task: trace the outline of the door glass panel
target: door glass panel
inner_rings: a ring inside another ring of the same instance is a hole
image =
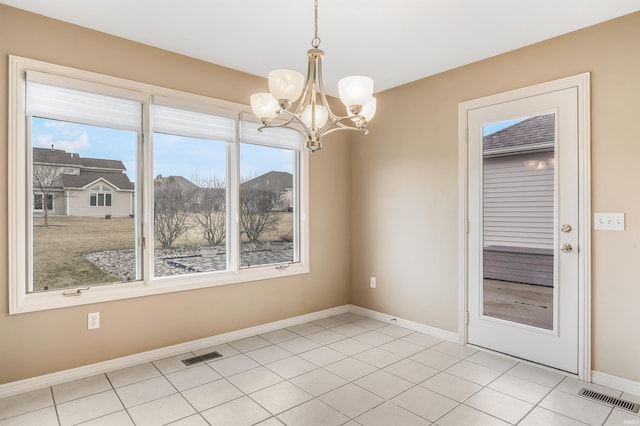
[[[555,114],[551,113],[483,125],[483,287],[482,306],[484,315],[531,326],[552,330],[554,314],[554,267],[555,137]]]

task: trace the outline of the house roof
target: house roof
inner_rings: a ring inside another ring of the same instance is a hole
[[[125,173],[107,172],[84,171],[79,175],[63,175],[61,176],[64,188],[82,188],[100,179],[104,180],[121,190],[134,190],[134,185]]]
[[[127,170],[121,160],[117,160],[90,158],[84,158],[76,153],[67,153],[66,151],[58,149],[38,148],[33,148],[33,159],[34,163],[52,164],[64,166],[68,166],[84,168],[91,168],[108,169],[124,171]]]
[[[161,177],[157,177],[155,180],[156,183],[168,182],[169,183],[175,183],[182,186],[185,190],[193,190],[201,188],[194,183],[187,179],[182,176],[177,176],[171,175],[173,176]]]
[[[33,159],[34,163],[40,163],[75,166],[77,167],[81,166],[81,162],[79,154],[69,153],[63,150],[55,149],[37,148],[33,148]]]
[[[126,168],[120,160],[85,158],[76,153],[69,153],[59,149],[33,148],[33,162],[36,164],[45,164],[55,166],[80,168],[80,175],[68,174],[60,174],[60,179],[63,188],[83,188],[93,182],[102,179],[108,182],[120,190],[134,190],[134,185],[125,172]]]
[[[499,152],[503,153],[517,151],[523,151],[523,152],[542,149],[552,147],[555,141],[555,114],[551,114],[539,115],[528,118],[515,124],[490,134],[483,137],[483,151],[485,155]]]
[[[293,188],[293,175],[287,172],[271,171],[259,176],[245,182],[241,186],[242,188],[257,189],[274,192],[284,192],[289,188]]]

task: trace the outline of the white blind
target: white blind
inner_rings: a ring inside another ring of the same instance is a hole
[[[235,131],[235,120],[228,117],[181,109],[155,104],[152,107],[152,126],[154,132],[164,133],[198,138],[233,142]]]
[[[276,147],[294,150],[301,150],[303,146],[303,137],[297,132],[291,129],[283,128],[266,128],[261,132],[257,129],[262,126],[258,122],[247,120],[241,120],[240,129],[240,141],[243,142]]]
[[[60,86],[53,85],[41,82],[27,80],[27,103],[26,111],[29,116],[34,116],[74,122],[92,125],[129,130],[140,131],[142,126],[142,103],[138,100],[128,99]]]

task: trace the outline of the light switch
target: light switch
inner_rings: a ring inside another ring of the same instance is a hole
[[[625,230],[625,213],[594,213],[594,230]]]

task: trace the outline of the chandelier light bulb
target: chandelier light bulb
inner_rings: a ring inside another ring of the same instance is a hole
[[[286,100],[290,102],[295,102],[301,95],[305,80],[304,75],[296,71],[284,69],[279,69],[269,72],[268,77],[269,90],[275,99],[280,100]]]
[[[341,79],[338,83],[339,95],[341,100],[346,107],[359,106],[361,107],[370,102],[373,92],[373,80],[370,78],[362,76],[352,76]]]
[[[358,115],[364,118],[364,123],[362,123],[362,119],[357,117],[353,117],[352,120],[355,123],[360,127],[371,121],[375,115],[377,105],[377,101],[375,97],[372,97],[370,101],[365,105],[363,106],[361,111]],[[347,114],[351,114],[348,107],[347,108]]]
[[[375,116],[377,105],[377,101],[375,97],[372,97],[370,101],[366,104],[364,106],[362,110],[361,115],[364,116],[367,122],[371,121],[374,116]]]
[[[302,113],[301,118],[305,125],[310,128],[320,128],[326,124],[328,117],[328,113],[326,108],[322,106],[316,105],[315,108],[315,126],[312,125],[312,118],[313,110],[312,105],[308,105]]]
[[[252,110],[255,115],[262,120],[263,123],[267,123],[271,121],[276,115],[279,108],[279,105],[276,99],[269,93],[257,93],[250,96]]]

